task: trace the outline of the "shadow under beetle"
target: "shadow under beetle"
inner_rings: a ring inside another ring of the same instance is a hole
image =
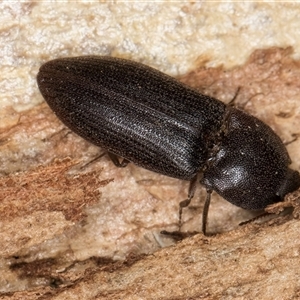
[[[287,166],[292,162],[283,143],[270,127],[258,119],[236,108],[228,106],[216,99],[202,94],[171,77],[143,64],[123,59],[101,56],[84,56],[79,57],[55,59],[42,65],[37,77],[39,89],[53,111],[63,123],[76,133],[94,144],[106,149],[116,166],[122,167],[131,162],[152,171],[172,177],[190,181],[188,198],[180,203],[179,222],[183,207],[188,206],[194,194],[197,178],[206,187],[207,195],[203,213],[202,229],[205,235],[207,217],[211,194],[213,190],[231,203],[244,209],[255,210],[263,209],[268,205],[282,200],[286,194],[295,190],[300,186],[300,174]],[[120,163],[119,157],[125,158]]]

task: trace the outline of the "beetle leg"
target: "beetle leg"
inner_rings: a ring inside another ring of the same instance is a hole
[[[293,136],[292,140],[285,142],[284,143],[285,147],[286,146],[294,142],[299,138],[300,134],[298,133],[294,133],[293,135],[292,133],[292,138]]]
[[[212,190],[208,189],[206,190],[207,194],[203,210],[202,217],[202,231],[204,235],[206,235],[206,231],[207,223],[208,214],[210,203]]]
[[[241,87],[238,87],[238,88],[234,96],[227,105],[231,107],[234,107],[235,106],[235,102],[238,95],[241,89]]]
[[[84,169],[95,162],[106,154],[104,151],[103,153],[102,153],[86,163],[80,167],[81,170]]]
[[[179,231],[181,230],[182,222],[182,214],[183,208],[184,208],[188,207],[195,193],[197,181],[198,175],[195,175],[191,180],[189,185],[188,194],[188,198],[184,200],[179,203]]]
[[[107,152],[109,157],[116,167],[121,168],[126,167],[128,165],[129,161],[127,159],[123,158],[122,162],[119,161],[119,157],[116,155],[108,151]]]

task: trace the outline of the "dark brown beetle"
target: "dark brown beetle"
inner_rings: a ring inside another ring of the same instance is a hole
[[[211,193],[213,189],[228,201],[241,208],[253,210],[263,209],[268,205],[282,200],[286,194],[295,190],[300,186],[300,174],[288,167],[291,161],[285,147],[280,139],[269,126],[256,118],[238,109],[228,106],[216,99],[203,95],[173,78],[145,65],[127,60],[109,57],[94,56],[63,58],[47,62],[40,69],[37,79],[40,91],[49,105],[62,122],[76,133],[94,144],[106,149],[117,166],[125,166],[129,161],[147,169],[172,177],[191,181],[188,198],[180,204],[180,216],[183,207],[188,206],[193,196],[197,176],[208,191],[203,217],[203,232],[206,232],[206,222]],[[119,162],[118,157],[124,157],[123,161]]]

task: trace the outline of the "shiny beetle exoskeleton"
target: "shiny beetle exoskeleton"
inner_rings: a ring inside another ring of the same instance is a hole
[[[269,126],[256,118],[238,109],[228,106],[216,99],[203,95],[173,78],[145,65],[127,60],[109,57],[95,56],[55,59],[46,63],[41,67],[37,78],[39,89],[51,108],[64,124],[76,133],[94,144],[106,149],[117,165],[124,165],[129,161],[147,169],[172,177],[187,180],[194,183],[199,173],[200,182],[206,187],[208,193],[203,218],[203,228],[204,234],[211,191],[214,190],[228,201],[240,207],[251,210],[262,209],[268,205],[282,200],[286,194],[295,190],[300,186],[300,174],[288,167],[291,162],[285,147],[280,139]],[[181,209],[189,204],[193,196],[194,184],[191,184],[188,199],[181,203]],[[117,157],[124,157],[123,164],[118,162]]]

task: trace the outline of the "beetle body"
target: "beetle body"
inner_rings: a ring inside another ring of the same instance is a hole
[[[48,62],[41,67],[37,78],[40,91],[56,115],[74,132],[91,142],[142,167],[168,176],[191,181],[198,173],[202,173],[201,183],[209,190],[214,190],[231,203],[246,209],[263,209],[269,204],[279,201],[287,194],[300,186],[299,172],[289,169],[290,158],[280,138],[265,124],[257,118],[235,108],[229,107],[218,100],[201,94],[169,76],[142,64],[122,59],[97,56],[78,57],[58,59]]]

